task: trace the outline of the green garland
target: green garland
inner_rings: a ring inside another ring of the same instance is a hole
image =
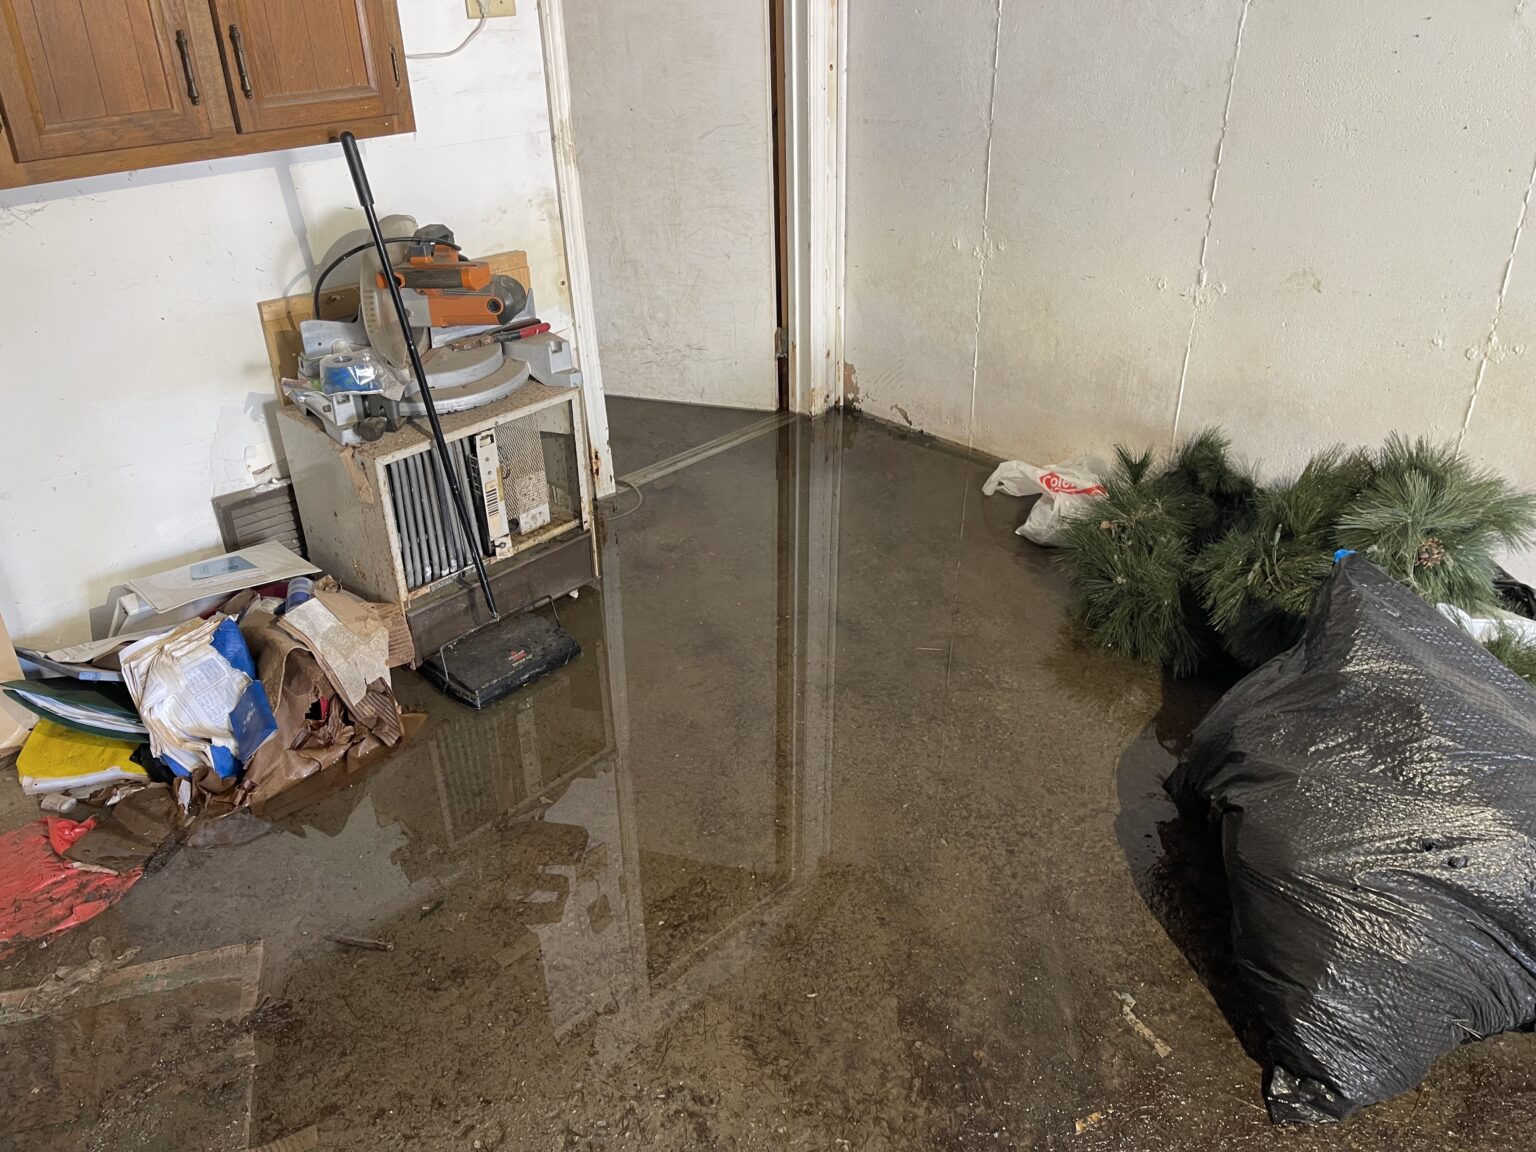
[[[1201,432],[1159,463],[1150,451],[1135,455],[1120,446],[1102,497],[1067,526],[1065,559],[1077,593],[1079,615],[1096,643],[1185,676],[1231,664],[1250,670],[1295,644],[1337,549],[1350,547],[1429,600],[1481,613],[1496,605],[1494,549],[1522,545],[1536,532],[1536,497],[1473,465],[1452,448],[1393,435],[1377,453],[1333,447],[1320,452],[1291,480],[1264,488],[1233,458],[1227,438],[1214,429]],[[1536,664],[1536,650],[1511,641],[1489,647],[1508,663]]]

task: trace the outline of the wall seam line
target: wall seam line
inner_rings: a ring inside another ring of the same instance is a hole
[[[1488,333],[1482,348],[1473,385],[1456,445],[1459,452],[1468,434],[1472,418],[1484,383],[1487,367],[1497,345],[1498,329],[1511,281],[1516,257],[1527,218],[1533,191],[1536,187],[1536,162],[1533,162],[1532,173],[1523,197],[1510,251],[1508,256]]]
[[[987,137],[984,167],[983,207],[973,341],[972,380],[966,442],[966,448],[974,448],[974,431],[979,375],[979,353],[987,266],[991,257],[991,243],[989,227],[995,116],[1002,29],[1003,0],[996,0],[996,15],[994,45],[987,123]]]
[[[1172,427],[1172,440],[1177,443],[1199,310],[1206,300],[1208,275],[1207,258],[1219,185],[1219,179],[1230,122],[1241,50],[1251,0],[1244,0],[1238,24],[1229,76],[1228,88],[1212,174],[1205,226],[1201,244],[1196,282],[1192,295],[1190,323],[1179,378]]]

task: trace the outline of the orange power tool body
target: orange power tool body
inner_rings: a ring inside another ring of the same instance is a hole
[[[418,248],[414,245],[405,262],[394,265],[391,271],[403,297],[412,327],[449,327],[463,325],[498,325],[522,311],[527,299],[525,288],[511,276],[493,275],[488,263],[460,259],[457,252],[445,245],[424,244]],[[379,287],[386,287],[382,273],[378,279]]]

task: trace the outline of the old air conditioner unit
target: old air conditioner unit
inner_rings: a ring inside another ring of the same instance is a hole
[[[555,388],[531,381],[510,396],[476,409],[442,416],[449,460],[471,507],[476,530],[471,541],[460,528],[429,431],[419,418],[375,441],[343,446],[329,435],[318,419],[291,405],[280,410],[279,423],[311,561],[362,596],[403,606],[419,660],[490,619],[473,576],[471,548],[483,555],[502,615],[590,583],[597,575],[597,556],[592,531],[592,480],[584,463],[589,456],[579,388]]]

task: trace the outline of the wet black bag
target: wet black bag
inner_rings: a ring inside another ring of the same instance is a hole
[[[1207,716],[1166,788],[1185,813],[1219,820],[1233,916],[1234,945],[1242,979],[1269,1031],[1274,1069],[1267,1090],[1272,1118],[1286,1123],[1334,1120],[1416,1086],[1437,1058],[1465,1041],[1536,1023],[1536,693],[1431,606],[1356,555],[1339,563],[1319,597],[1300,644],[1243,679]]]

